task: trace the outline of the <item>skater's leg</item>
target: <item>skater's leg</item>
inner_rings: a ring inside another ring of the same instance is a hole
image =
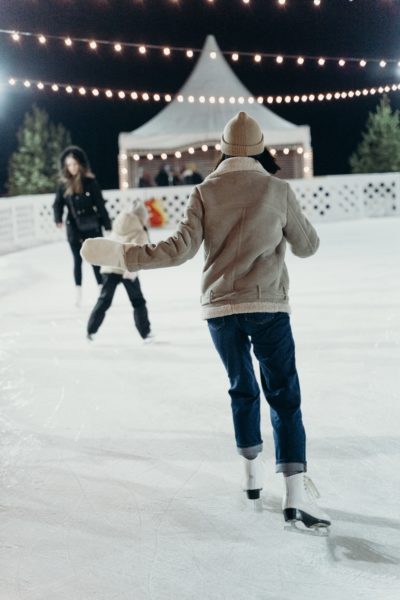
[[[260,364],[261,381],[264,393],[270,406],[271,423],[273,427],[276,456],[276,471],[292,475],[306,470],[306,439],[300,406],[301,402],[300,388],[295,359],[295,348],[290,323],[289,315],[285,313],[256,313],[252,315],[241,316],[246,320],[247,331],[251,336],[255,354]]]
[[[123,278],[122,281],[127,293],[132,306],[135,325],[141,337],[144,339],[150,334],[150,323],[145,299],[142,293],[138,276],[136,279],[132,280]]]
[[[92,265],[92,266],[96,280],[99,285],[102,285],[103,281],[103,277],[100,271],[100,267],[95,265]]]
[[[236,442],[239,453],[249,459],[255,458],[262,449],[262,442],[260,428],[260,390],[254,372],[250,352],[250,342],[248,336],[240,327],[238,315],[208,319],[208,325],[212,339],[226,369],[230,383],[229,393],[231,398],[231,403]]]
[[[81,236],[79,252],[83,244],[86,239],[90,239],[94,237],[102,237],[102,233],[100,229],[98,231],[94,231],[83,235],[83,233]],[[92,267],[96,281],[98,285],[102,285],[103,281],[103,277],[100,271],[100,266],[94,265],[92,265]]]
[[[81,241],[77,238],[71,236],[68,240],[71,250],[73,258],[73,274],[76,287],[82,285],[82,259],[80,255]]]
[[[120,275],[112,273],[104,276],[104,281],[101,293],[94,308],[93,309],[89,318],[87,329],[88,334],[91,335],[96,333],[104,320],[106,312],[111,305],[117,285],[119,284],[122,278]]]

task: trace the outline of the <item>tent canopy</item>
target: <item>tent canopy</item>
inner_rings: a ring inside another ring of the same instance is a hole
[[[130,133],[120,133],[119,138],[120,151],[132,151],[142,154],[150,152],[155,154],[183,150],[192,145],[196,146],[206,143],[215,143],[219,141],[226,122],[241,110],[245,110],[250,116],[256,119],[263,131],[266,145],[302,144],[305,148],[311,148],[309,126],[297,126],[276,115],[266,107],[256,102],[250,104],[246,101],[252,94],[240,81],[230,67],[220,50],[214,36],[208,36],[205,45],[195,68],[178,94],[184,96],[184,102],[179,102],[176,98],[147,123]],[[244,104],[231,104],[228,99],[232,96],[238,98],[242,97],[246,99]],[[214,105],[208,101],[209,96],[215,96],[216,100]],[[207,98],[206,102],[199,103],[198,98],[203,95]],[[190,95],[197,99],[192,103],[187,100]],[[218,98],[223,96],[225,100],[224,104],[219,103]],[[216,59],[210,57],[211,51],[216,53]]]

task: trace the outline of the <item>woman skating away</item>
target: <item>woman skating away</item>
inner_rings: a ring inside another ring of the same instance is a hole
[[[60,157],[60,181],[53,207],[55,223],[60,229],[63,225],[64,208],[67,209],[66,223],[67,235],[73,258],[73,272],[76,289],[76,305],[80,307],[82,295],[82,262],[80,251],[82,244],[85,239],[101,236],[103,227],[106,231],[111,229],[111,223],[104,202],[100,188],[92,172],[85,152],[77,146],[69,146],[63,151]],[[98,266],[93,266],[94,274],[98,284],[102,285],[102,277]]]
[[[285,521],[302,521],[307,527],[330,526],[329,516],[315,503],[316,489],[306,474],[306,440],[300,405],[301,399],[289,313],[289,278],[284,259],[287,242],[296,256],[309,257],[317,251],[319,244],[317,233],[305,217],[288,183],[272,176],[278,168],[271,155],[264,147],[263,135],[256,121],[241,111],[225,127],[221,141],[222,156],[218,168],[192,190],[184,219],[173,236],[155,245],[131,246],[100,239],[86,240],[81,255],[92,264],[117,266],[131,270],[159,268],[178,265],[193,257],[204,241],[205,260],[202,277],[202,317],[207,320],[213,342],[227,371],[237,449],[242,458],[245,475],[244,488],[249,498],[257,499],[263,486],[262,441],[260,429],[260,391],[254,372],[250,351],[252,347],[259,364],[263,392],[269,405],[275,445],[276,472],[283,473],[284,491],[282,506]]]
[[[103,283],[100,295],[88,321],[87,330],[87,337],[91,342],[103,322],[107,311],[110,307],[118,285],[122,283],[126,291],[132,306],[134,323],[140,335],[145,342],[150,341],[153,337],[150,331],[150,324],[145,299],[142,293],[137,273],[109,266],[100,268],[103,276]],[[123,243],[145,244],[149,241],[146,228],[147,218],[147,212],[144,205],[140,204],[130,210],[120,213],[113,223],[112,231],[108,239]]]

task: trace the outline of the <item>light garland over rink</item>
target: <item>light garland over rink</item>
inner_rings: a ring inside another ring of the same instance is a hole
[[[85,45],[92,52],[96,52],[100,46],[112,47],[114,54],[127,56],[127,51],[133,50],[142,56],[148,55],[149,51],[157,51],[167,58],[171,58],[174,53],[183,53],[189,60],[203,51],[199,48],[190,48],[152,44],[113,41],[100,39],[75,37],[29,32],[22,32],[5,29],[0,29],[0,34],[10,36],[14,42],[20,43],[24,37],[36,39],[40,45],[44,46],[53,40],[61,42],[64,47],[71,48],[76,44]],[[259,65],[265,59],[271,59],[277,64],[283,66],[287,61],[294,62],[300,67],[307,63],[317,64],[321,68],[325,67],[330,62],[343,69],[348,64],[358,65],[362,69],[371,64],[379,65],[382,69],[390,65],[396,65],[400,68],[400,59],[376,57],[332,56],[298,54],[300,55],[276,53],[238,51],[221,51],[221,53],[233,62],[237,62],[242,58],[249,58]],[[216,52],[210,52],[210,60],[218,58]]]
[[[186,96],[170,93],[155,93],[147,91],[135,91],[123,89],[93,87],[89,86],[11,77],[8,81],[9,86],[23,88],[28,90],[35,89],[41,91],[49,91],[55,93],[63,92],[69,95],[87,96],[99,98],[126,100],[148,102],[164,102],[168,103],[174,100],[182,103],[186,102],[194,104],[236,104],[240,105],[253,104],[288,104],[329,102],[339,100],[345,100],[400,91],[400,84],[387,84],[383,86],[366,87],[362,88],[338,91],[321,92],[260,96],[218,96],[214,95]]]
[[[180,159],[185,153],[192,157],[197,153],[203,152],[204,153],[212,150],[221,151],[221,146],[219,142],[215,144],[203,144],[200,146],[192,146],[169,153],[163,152],[156,155],[149,153],[135,153],[129,152],[129,157],[133,159],[136,162],[145,159],[151,161],[159,156],[164,161],[171,157],[174,157]],[[305,151],[303,146],[293,145],[277,149],[272,147],[269,148],[270,153],[275,156],[280,152],[287,156],[292,153],[303,155],[306,160],[311,157],[311,152]],[[128,175],[128,169],[125,162],[128,160],[128,152],[123,152],[118,156],[122,166],[121,171],[122,175]]]

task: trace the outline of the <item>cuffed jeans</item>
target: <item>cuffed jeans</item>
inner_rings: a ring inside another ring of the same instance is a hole
[[[208,319],[208,326],[215,346],[226,368],[230,383],[230,394],[236,442],[239,453],[247,458],[254,458],[262,449],[262,441],[260,427],[260,390],[255,375],[250,351],[252,347],[259,364],[262,389],[269,406],[275,446],[276,471],[287,473],[306,471],[306,439],[300,406],[301,400],[299,381],[295,361],[295,350],[289,315],[282,312],[277,313],[248,313]]]

